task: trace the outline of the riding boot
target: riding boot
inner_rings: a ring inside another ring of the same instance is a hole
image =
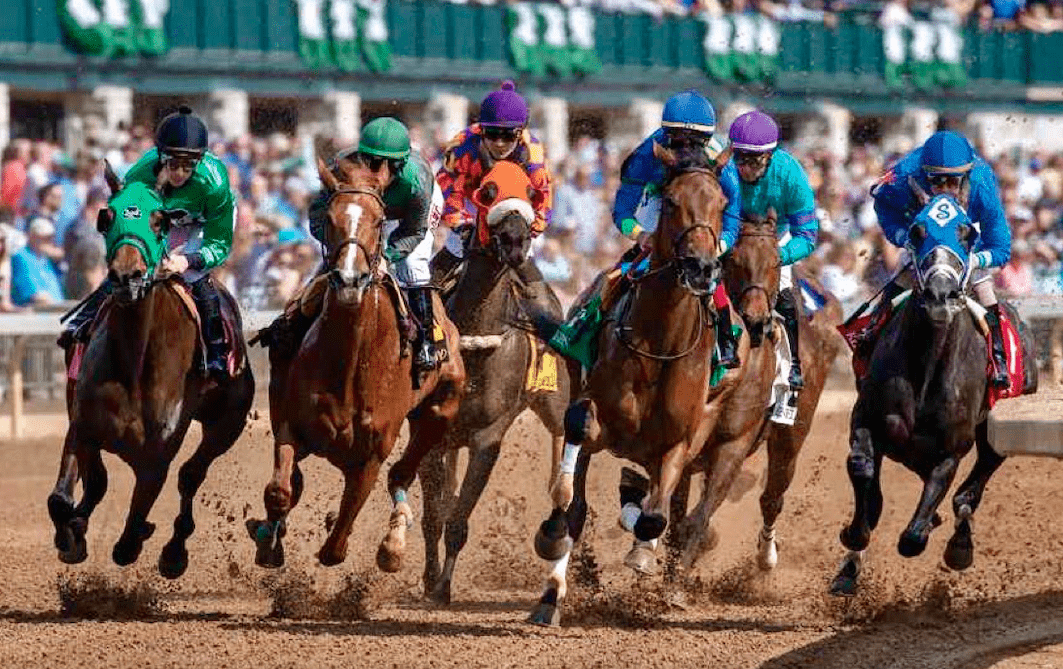
[[[200,315],[203,338],[206,346],[206,367],[207,375],[216,379],[221,380],[228,377],[227,349],[221,311],[220,296],[210,277],[206,276],[191,284],[192,296]]]
[[[991,377],[991,384],[998,388],[1009,388],[1011,383],[1005,352],[1001,320],[1002,314],[1000,303],[987,307],[986,320],[991,332],[993,369]]]
[[[70,348],[75,342],[87,342],[91,325],[95,320],[105,300],[112,293],[112,287],[109,280],[105,280],[88,298],[81,308],[71,319],[57,340],[57,344],[65,350]]]
[[[444,246],[430,261],[431,280],[432,284],[440,287],[447,283],[448,279],[457,273],[460,267],[464,262],[463,258],[457,256]]]
[[[433,333],[434,323],[432,296],[432,289],[429,285],[419,287],[409,287],[405,289],[412,314],[418,320],[418,327],[415,345],[414,368],[417,373],[424,373],[435,369],[438,365]]]
[[[327,279],[326,274],[319,274],[295,294],[284,311],[268,326],[259,332],[259,340],[263,346],[270,348],[272,354],[278,355],[283,359],[289,359],[295,356],[307,332],[320,313],[323,305]]]
[[[804,385],[799,354],[798,340],[799,332],[799,317],[793,289],[787,288],[780,291],[775,307],[777,312],[783,317],[784,323],[789,341],[789,348],[791,356],[789,383],[792,391],[796,392],[802,389]]]
[[[740,360],[738,352],[738,341],[734,334],[729,307],[717,310],[717,321],[716,330],[719,364],[726,369],[733,369],[740,366]]]

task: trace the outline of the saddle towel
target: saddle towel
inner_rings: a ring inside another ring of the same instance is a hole
[[[776,361],[775,374],[772,384],[768,403],[768,407],[771,411],[771,421],[779,424],[792,426],[795,422],[797,410],[797,393],[790,391],[789,378],[792,361],[788,336],[782,317],[778,314],[773,312],[773,328],[776,335],[774,348]]]

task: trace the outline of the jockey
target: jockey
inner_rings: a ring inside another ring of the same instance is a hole
[[[475,214],[467,206],[485,176],[498,161],[508,161],[519,165],[530,179],[533,191],[532,204],[534,215],[531,232],[533,239],[547,228],[552,205],[552,179],[545,163],[544,147],[527,129],[530,109],[511,81],[504,81],[499,89],[486,96],[481,105],[478,122],[460,132],[444,149],[443,166],[435,176],[442,189],[444,199],[442,222],[450,230],[445,244],[433,261],[437,277],[444,275],[461,262],[475,226]],[[543,276],[530,258],[515,271],[536,301],[545,300]]]
[[[713,138],[716,120],[713,105],[703,96],[692,89],[675,94],[668,99],[663,109],[661,127],[642,142],[625,160],[621,168],[621,184],[616,193],[612,215],[614,224],[623,235],[636,242],[639,249],[649,249],[651,233],[656,229],[661,211],[661,192],[669,171],[654,153],[654,144],[660,144],[672,149],[703,149],[714,159],[724,148]],[[737,239],[740,223],[741,197],[736,169],[727,163],[720,176],[720,185],[729,202],[723,214],[723,224],[718,251],[720,255],[732,248]],[[721,365],[730,369],[738,366],[737,341],[733,333],[728,309],[718,309],[717,338]]]
[[[414,367],[420,373],[437,368],[438,364],[433,334],[434,322],[429,264],[433,241],[430,230],[437,225],[442,207],[442,196],[428,163],[419,152],[412,152],[408,128],[395,118],[384,117],[372,120],[362,128],[358,147],[339,152],[334,160],[344,159],[365,164],[375,171],[386,164],[390,178],[382,194],[385,207],[386,226],[390,229],[384,254],[396,279],[406,292],[409,305],[419,325],[415,347]],[[319,314],[323,304],[325,277],[321,274],[293,297],[282,315],[270,325],[263,339],[267,345],[278,345],[283,355],[293,355],[306,332]],[[325,245],[328,220],[328,193],[323,192],[310,204],[310,226],[313,237]]]
[[[957,199],[980,229],[976,251],[969,259],[971,265],[970,282],[977,301],[987,309],[986,318],[992,334],[993,385],[1004,388],[1010,385],[1001,326],[1002,310],[996,299],[990,269],[1004,265],[1010,257],[1011,234],[1001,201],[996,179],[989,164],[976,153],[966,138],[952,131],[941,131],[932,135],[924,144],[907,155],[880,179],[872,189],[875,210],[885,237],[896,246],[906,246],[913,217],[921,210],[921,200],[912,189],[917,188],[931,195],[948,194]],[[883,295],[872,314],[872,323],[887,309],[892,299],[911,286],[911,270],[907,268],[883,289]],[[873,333],[858,345],[862,354],[869,354],[873,346]]]
[[[178,111],[164,118],[157,128],[154,148],[145,153],[125,174],[125,183],[142,182],[157,188],[168,211],[183,211],[183,218],[172,218],[172,226],[167,238],[168,255],[163,257],[156,272],[163,274],[178,274],[190,285],[193,298],[199,312],[206,349],[206,368],[210,376],[227,376],[226,347],[219,294],[208,273],[227,259],[231,250],[236,212],[234,197],[229,186],[227,169],[219,159],[207,150],[208,136],[205,123],[186,106],[181,106]],[[87,301],[59,338],[59,345],[65,348],[88,336],[86,324],[91,324],[112,288],[106,281]]]
[[[776,122],[767,114],[754,110],[739,116],[732,124],[729,131],[734,161],[741,180],[743,216],[763,218],[771,207],[778,216],[779,255],[781,264],[780,283],[775,309],[783,319],[789,340],[791,364],[788,382],[792,390],[797,391],[804,386],[798,348],[799,318],[791,265],[813,253],[816,244],[818,229],[813,191],[801,164],[787,152],[778,147],[779,131]]]

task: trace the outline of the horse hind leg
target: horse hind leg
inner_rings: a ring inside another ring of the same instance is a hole
[[[915,557],[925,550],[930,531],[935,527],[936,510],[945,495],[955,476],[958,464],[957,457],[949,456],[931,470],[924,482],[924,487],[915,514],[907,527],[900,537],[898,544],[898,552],[905,557]]]
[[[418,476],[421,483],[423,497],[422,532],[425,544],[425,564],[422,578],[425,596],[431,598],[440,576],[439,544],[443,535],[443,528],[450,509],[454,490],[456,486],[450,475],[451,456],[457,456],[456,452],[433,449],[423,459],[418,469]]]
[[[982,423],[976,430],[977,460],[969,475],[960,487],[953,499],[953,508],[956,519],[954,533],[948,542],[944,556],[944,561],[949,568],[960,571],[969,568],[973,562],[974,550],[972,535],[972,516],[979,506],[988,481],[1003,462],[1004,457],[995,452],[988,442],[986,424]]]
[[[174,522],[174,534],[159,556],[158,569],[160,574],[169,579],[175,579],[183,575],[188,565],[187,540],[195,530],[193,514],[195,495],[205,479],[208,470],[215,459],[229,450],[242,432],[246,423],[246,412],[236,411],[215,422],[204,423],[201,441],[193,455],[183,464],[178,473],[178,489],[180,496],[180,511]]]

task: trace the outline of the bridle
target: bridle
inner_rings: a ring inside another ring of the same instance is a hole
[[[778,294],[778,289],[773,297],[766,287],[757,283],[752,283],[742,289],[734,303],[740,305],[746,296],[752,292],[759,292],[763,294],[770,311],[773,307]],[[740,237],[769,237],[775,240],[777,236],[774,230],[766,230],[762,231],[756,230],[754,231],[743,231]],[[781,259],[775,267],[782,267]]]
[[[327,253],[327,263],[330,270],[334,268],[341,252],[348,246],[353,246],[360,250],[365,257],[371,269],[377,266],[383,251],[384,241],[383,243],[384,225],[378,225],[378,240],[376,253],[371,253],[355,236],[349,236],[337,244],[335,248]],[[382,212],[386,209],[385,203],[378,192],[366,188],[342,186],[329,192],[326,206],[331,207],[332,201],[340,194],[363,195],[372,197],[380,207]],[[370,271],[358,278],[358,287],[364,287],[376,280],[374,271]],[[330,272],[330,281],[336,288],[335,282],[339,280]]]

